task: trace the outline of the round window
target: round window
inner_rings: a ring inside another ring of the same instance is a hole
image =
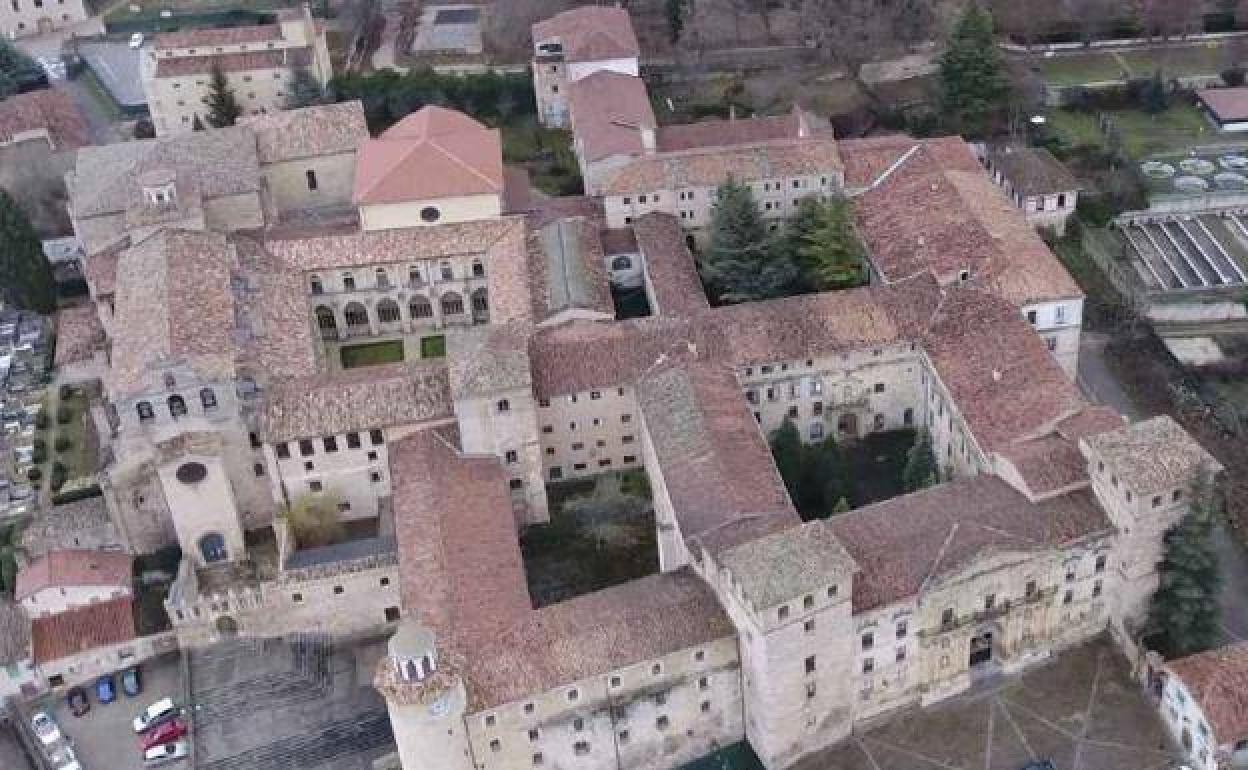
[[[438,208],[431,206],[427,206],[421,209],[420,215],[421,219],[426,222],[437,222],[440,218],[440,212]]]
[[[199,482],[206,478],[207,473],[206,468],[203,464],[196,462],[188,462],[181,465],[176,471],[175,475],[178,480],[185,484],[191,484]]]

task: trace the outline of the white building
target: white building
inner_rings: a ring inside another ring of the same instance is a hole
[[[545,126],[562,128],[568,126],[568,86],[596,72],[607,71],[635,77],[639,75],[638,62],[640,51],[627,11],[621,8],[601,6],[586,6],[569,10],[532,25],[534,56],[532,63],[539,118]]]
[[[1248,710],[1245,706],[1244,694],[1248,681],[1248,643],[1241,642],[1168,662],[1162,669],[1164,681],[1158,706],[1162,719],[1175,741],[1181,745],[1193,770],[1216,770],[1230,766],[1241,767],[1248,761]]]
[[[0,5],[0,34],[10,39],[45,34],[86,20],[90,15],[83,0],[9,0]]]

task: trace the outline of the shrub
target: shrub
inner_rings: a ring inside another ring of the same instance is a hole
[[[41,411],[35,416],[34,423],[37,430],[47,430],[49,423],[49,419],[46,412]]]
[[[37,465],[46,461],[47,457],[47,452],[46,443],[41,439],[34,439],[32,451],[32,462]]]
[[[57,407],[56,416],[57,423],[62,425],[67,424],[73,420],[74,414],[74,410],[66,404],[62,404]]]
[[[53,463],[49,477],[49,481],[51,488],[54,492],[60,490],[67,480],[68,470],[66,466],[59,461]]]
[[[54,505],[61,505],[89,498],[100,496],[102,493],[100,487],[96,484],[89,484],[91,485],[77,487],[59,494],[53,494],[52,501]]]
[[[155,138],[156,134],[153,123],[147,119],[141,119],[135,122],[134,131],[134,139],[148,139]]]
[[[58,435],[54,442],[54,448],[59,453],[64,452],[71,448],[73,445],[72,441],[65,435]]]
[[[42,477],[42,472],[40,468],[36,467],[28,470],[27,473],[27,478],[30,482],[35,483],[39,482]]]
[[[73,386],[66,384],[64,384],[59,387],[58,391],[59,399],[62,401],[66,401],[72,398],[75,392]]]

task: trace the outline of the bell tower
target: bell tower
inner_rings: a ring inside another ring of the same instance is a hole
[[[388,655],[379,662],[373,684],[385,698],[403,770],[474,770],[464,718],[466,707],[466,691],[461,677],[450,661],[439,659],[433,633],[414,620],[406,619],[388,642]]]

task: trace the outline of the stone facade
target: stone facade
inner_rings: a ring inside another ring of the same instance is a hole
[[[13,0],[0,8],[0,34],[10,39],[44,34],[85,21],[90,16],[82,0]]]

